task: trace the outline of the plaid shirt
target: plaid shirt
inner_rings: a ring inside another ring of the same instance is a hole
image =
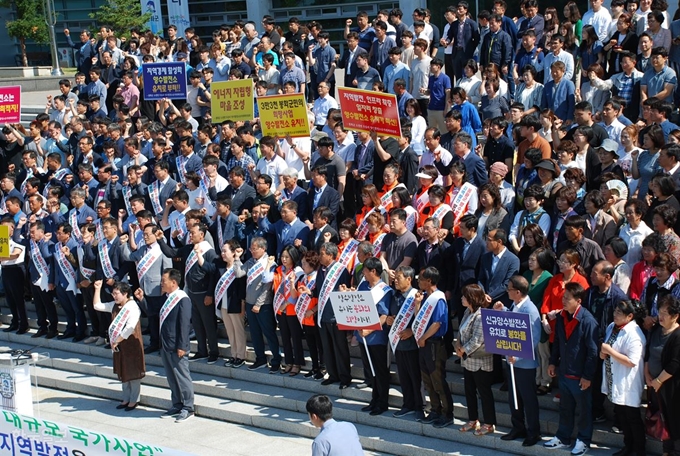
[[[619,89],[619,93],[618,95],[622,98],[628,103],[632,102],[634,84],[633,79],[633,75],[629,76],[623,74],[620,79],[621,85]]]
[[[472,313],[470,309],[466,309],[459,330],[459,341],[464,350],[467,355],[461,362],[463,367],[468,370],[475,372],[481,370],[488,372],[493,371],[493,355],[485,351],[481,312],[481,307],[476,312]]]
[[[249,185],[249,186],[253,186],[253,184],[248,167],[251,164],[255,165],[254,159],[247,154],[245,152],[240,160],[234,157],[230,158],[227,164],[227,169],[229,173],[234,167],[239,166],[245,170],[245,183]]]

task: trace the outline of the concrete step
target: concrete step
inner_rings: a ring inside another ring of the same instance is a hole
[[[460,423],[451,429],[439,430],[417,423],[411,419],[397,419],[388,414],[375,418],[358,410],[370,400],[370,390],[359,390],[352,388],[340,391],[335,387],[325,387],[314,381],[302,378],[268,374],[264,371],[251,372],[244,369],[225,368],[219,365],[209,365],[200,361],[190,364],[197,394],[232,401],[246,402],[261,407],[273,407],[295,412],[304,411],[304,404],[310,394],[319,393],[327,394],[334,399],[338,418],[375,427],[459,442],[475,444],[491,448],[501,448],[519,454],[524,454],[526,449],[516,442],[518,447],[513,449],[505,445],[499,447],[501,441],[497,438],[510,427],[510,417],[507,401],[497,401],[496,410],[498,422],[501,427],[494,438],[499,441],[491,443],[492,437],[478,439],[471,435],[463,435],[456,430]],[[59,384],[62,389],[78,391],[79,385],[90,384],[89,377],[93,376],[115,380],[110,361],[111,352],[102,348],[54,340],[37,339],[41,345],[32,351],[41,352],[48,349],[51,359],[42,364],[47,369],[57,369],[61,372],[69,372],[88,377],[75,385]],[[148,373],[144,381],[145,385],[162,388],[166,385],[160,356],[151,355],[146,357]],[[611,433],[604,427],[598,425],[592,441],[599,446],[614,448],[621,445],[621,437]],[[541,410],[542,431],[545,436],[552,436],[557,429],[558,415],[555,411]],[[7,341],[12,348],[29,348],[35,340],[26,335],[0,333],[0,340]],[[455,417],[468,418],[464,398],[455,395]],[[390,406],[397,408],[401,405],[400,393],[393,388],[390,392]],[[649,454],[661,454],[660,444],[649,442]],[[378,447],[375,451],[385,451]]]

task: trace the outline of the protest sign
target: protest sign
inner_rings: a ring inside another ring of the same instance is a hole
[[[264,97],[259,97],[257,100],[262,131],[264,136],[283,137],[289,134],[291,138],[301,137],[309,137],[310,131],[305,99],[303,94],[293,94],[291,95],[279,95]]]
[[[102,456],[114,454],[154,456],[153,455],[173,456],[188,455],[187,451],[180,451],[148,444],[107,434],[92,431],[75,426],[70,426],[44,419],[21,415],[4,409],[0,418],[0,456],[8,455],[75,455]]]
[[[401,130],[397,100],[394,94],[374,92],[365,90],[345,88],[338,88],[340,108],[344,127],[349,130],[362,131],[375,131],[380,135],[395,137],[401,137]]]
[[[251,79],[240,80],[216,82],[211,83],[211,112],[213,123],[217,124],[226,120],[237,121],[252,121],[254,116],[253,83]]]
[[[507,356],[512,356],[527,359],[535,359],[532,336],[530,318],[528,314],[515,312],[499,311],[488,309],[481,309],[482,313],[482,324],[486,352]]]
[[[21,119],[21,86],[7,86],[5,87],[0,87],[0,124],[11,123],[20,123]]]
[[[187,95],[187,85],[186,62],[162,62],[160,63],[145,63],[142,65],[143,91],[144,100],[160,100],[165,98],[172,99],[185,99]]]
[[[8,226],[0,226],[0,258],[9,258],[10,254],[10,247],[9,240],[10,242],[9,228]]]
[[[359,330],[363,329],[372,330],[381,330],[381,326],[376,304],[370,291],[349,291],[345,292],[332,292],[330,296],[331,302],[335,315],[339,330]]]

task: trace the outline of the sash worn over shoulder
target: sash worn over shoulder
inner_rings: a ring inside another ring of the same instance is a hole
[[[184,291],[178,289],[169,295],[160,311],[160,326],[161,328],[165,320],[170,313],[182,299],[188,297]]]
[[[415,307],[414,303],[417,291],[414,287],[408,294],[397,315],[389,332],[388,339],[394,353],[396,351],[397,346],[400,341],[400,335],[407,327],[415,311]]]
[[[344,267],[341,263],[335,262],[328,271],[319,293],[318,310],[318,324],[320,327],[321,321],[321,317],[326,304],[330,296],[330,294],[335,288],[343,271]]]
[[[446,298],[444,293],[439,290],[437,290],[426,299],[415,318],[412,328],[416,340],[419,340],[425,332],[428,326],[429,322],[439,300],[441,299],[445,300]]]

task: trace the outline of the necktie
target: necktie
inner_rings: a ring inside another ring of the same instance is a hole
[[[431,253],[433,249],[433,245],[429,243],[428,243],[425,250],[426,256],[426,263],[429,263]]]

